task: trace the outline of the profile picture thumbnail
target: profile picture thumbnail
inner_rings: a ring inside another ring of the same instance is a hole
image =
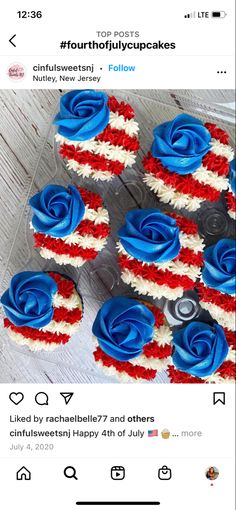
[[[212,481],[217,479],[219,475],[219,471],[217,467],[213,466],[210,466],[206,471],[206,478]]]

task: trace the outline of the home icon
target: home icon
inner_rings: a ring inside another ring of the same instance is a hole
[[[24,480],[31,480],[31,472],[24,466],[18,470],[16,474],[16,479],[21,481]]]

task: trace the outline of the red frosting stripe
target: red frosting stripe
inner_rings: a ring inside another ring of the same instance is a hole
[[[138,138],[129,136],[124,130],[120,130],[115,128],[111,128],[111,127],[112,126],[108,125],[101,134],[99,134],[95,139],[104,142],[108,142],[113,145],[116,146],[120,146],[124,149],[130,151],[134,151],[134,152],[138,151],[140,145],[139,142]]]
[[[77,147],[76,149],[73,145],[62,144],[59,151],[63,158],[72,159],[81,164],[88,164],[92,168],[99,171],[107,171],[115,175],[119,175],[124,169],[124,165],[118,161],[112,161],[105,158],[105,156],[97,154],[87,151],[83,151]]]
[[[227,312],[234,312],[236,308],[236,301],[234,297],[227,294],[223,294],[215,289],[209,288],[205,286],[202,282],[200,282],[196,285],[200,298],[200,300],[204,302],[212,303],[218,306]]]
[[[221,377],[225,378],[229,377],[230,378],[236,378],[236,364],[229,360],[228,361],[224,361],[222,365],[217,369],[217,373],[219,373]]]
[[[80,257],[86,260],[92,260],[96,257],[98,253],[95,249],[91,248],[84,249],[79,246],[75,244],[67,244],[61,239],[57,238],[53,238],[40,233],[33,234],[35,241],[35,248],[45,248],[59,255],[67,255],[71,257],[71,258],[76,257]]]
[[[54,308],[54,312],[53,319],[56,322],[65,322],[69,324],[74,324],[78,322],[82,319],[82,312],[83,311],[78,308],[72,310],[68,310],[68,309],[64,307],[60,307],[58,308]]]
[[[143,303],[153,314],[155,318],[155,327],[158,328],[163,325],[165,321],[165,317],[162,311],[154,305],[150,304],[152,303],[148,303],[145,301],[143,301]]]
[[[200,252],[196,253],[192,250],[188,248],[181,248],[180,252],[178,256],[175,260],[178,260],[189,265],[195,265],[200,267],[203,266],[204,262],[203,260],[203,256],[202,252]]]
[[[148,172],[152,173],[156,177],[160,179],[167,185],[171,186],[177,191],[184,194],[191,195],[198,198],[207,200],[212,201],[217,201],[220,197],[220,192],[216,190],[216,189],[209,185],[203,184],[194,179],[191,174],[188,174],[183,176],[178,174],[174,172],[170,172],[164,167],[159,159],[152,157],[151,152],[143,160],[144,169]]]
[[[4,320],[4,327],[9,329],[16,333],[20,334],[26,338],[28,338],[35,341],[39,341],[49,343],[65,344],[69,341],[70,337],[69,335],[59,333],[59,334],[55,333],[47,332],[40,331],[39,329],[35,329],[28,327],[18,327],[13,324],[6,318]]]
[[[89,220],[85,219],[87,220],[82,220],[78,227],[77,227],[75,231],[80,235],[90,235],[96,238],[107,238],[110,233],[110,226],[107,224],[103,223],[96,225],[93,221]]]
[[[178,214],[171,212],[168,211],[168,215],[176,220],[176,223],[180,230],[188,235],[193,235],[198,234],[198,225],[193,221],[182,216],[179,216]]]
[[[208,130],[213,138],[218,140],[222,143],[227,145],[229,142],[229,137],[228,133],[223,130],[224,129],[219,128],[216,124],[207,122],[206,124],[205,122],[205,126]]]
[[[54,279],[54,280],[57,284],[58,290],[58,294],[60,294],[63,298],[67,299],[71,297],[74,291],[75,287],[74,282],[68,279],[62,277],[60,274],[52,272],[48,272],[49,276]]]
[[[167,344],[163,346],[159,346],[157,342],[153,341],[145,345],[143,350],[143,354],[148,358],[152,358],[163,359],[168,357],[171,355],[172,349],[171,345]]]
[[[167,371],[169,378],[171,383],[180,384],[203,384],[205,381],[202,379],[191,375],[176,369],[173,365],[169,365]]]
[[[114,96],[109,96],[108,101],[108,106],[110,110],[114,113],[118,113],[119,115],[123,115],[126,120],[128,120],[134,118],[135,114],[134,111],[131,106],[123,101],[119,102],[118,101]]]
[[[229,210],[235,212],[236,210],[236,199],[235,195],[231,192],[227,192],[226,195],[226,199],[227,205]]]
[[[85,206],[87,205],[88,207],[92,209],[97,210],[102,207],[103,207],[103,201],[100,195],[96,193],[87,190],[87,189],[78,186],[77,189],[79,190],[80,194]]]
[[[203,158],[202,162],[203,166],[209,170],[214,172],[221,176],[227,176],[229,172],[229,163],[227,158],[223,156],[214,154],[214,153],[210,151]]]
[[[229,346],[233,348],[233,350],[236,350],[236,332],[231,331],[226,328],[224,328],[224,332]]]
[[[164,271],[155,266],[155,264],[148,264],[138,260],[134,259],[130,259],[125,255],[119,255],[119,264],[122,269],[127,269],[132,272],[135,276],[144,278],[146,280],[151,281],[159,285],[167,285],[169,288],[174,289],[178,287],[183,287],[185,290],[194,288],[195,284],[194,281],[187,276],[175,275],[170,271],[166,270]]]
[[[116,360],[112,358],[102,351],[100,347],[97,347],[96,351],[93,353],[96,362],[102,361],[103,366],[108,367],[113,367],[120,373],[124,373],[124,372],[134,379],[138,379],[151,380],[155,378],[157,371],[152,369],[147,369],[143,367],[139,366],[135,366],[128,362],[123,362]]]

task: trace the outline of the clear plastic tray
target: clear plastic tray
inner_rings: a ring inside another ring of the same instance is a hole
[[[25,270],[58,270],[58,266],[52,261],[45,261],[33,247],[33,238],[29,226],[31,215],[28,204],[28,199],[48,183],[67,185],[73,182],[101,194],[109,211],[112,230],[112,234],[105,248],[93,262],[88,263],[78,270],[74,269],[69,266],[60,267],[59,271],[72,278],[76,283],[84,301],[84,316],[79,330],[68,344],[51,353],[42,352],[38,353],[30,352],[27,348],[15,345],[8,337],[4,330],[1,331],[0,355],[9,365],[9,379],[1,382],[84,383],[103,383],[118,382],[115,378],[106,377],[101,369],[97,367],[93,359],[93,346],[91,328],[96,314],[102,303],[111,296],[117,295],[138,296],[121,281],[115,244],[117,230],[123,224],[126,211],[130,209],[156,206],[163,209],[153,194],[142,181],[142,159],[149,149],[152,139],[152,129],[158,124],[174,117],[183,112],[195,115],[205,121],[215,122],[229,133],[233,144],[234,115],[231,107],[221,101],[222,94],[216,91],[210,91],[213,99],[207,103],[189,91],[118,91],[106,91],[130,103],[134,109],[140,126],[141,149],[138,154],[137,161],[133,168],[127,168],[121,176],[115,178],[109,183],[96,183],[90,179],[83,180],[67,170],[64,162],[58,154],[57,144],[54,139],[55,129],[50,118],[45,130],[46,134],[36,150],[34,168],[31,176],[25,184],[17,214],[10,228],[8,241],[4,246],[1,263],[3,269],[0,284],[1,293],[7,288],[14,273]],[[197,214],[183,214],[196,219],[207,244],[212,244],[223,236],[232,237],[234,230],[233,220],[228,217],[223,200],[213,206],[206,203]],[[202,312],[198,305],[196,292],[186,294],[186,303],[169,303],[164,299],[156,303],[163,308],[170,323],[174,326],[179,326],[187,319],[198,316],[202,317]],[[163,370],[156,376],[155,383],[168,383],[168,376]],[[225,101],[232,102],[232,91],[225,91]],[[214,229],[205,222],[209,214],[213,221]]]

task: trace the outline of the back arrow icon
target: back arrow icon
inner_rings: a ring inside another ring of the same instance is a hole
[[[11,43],[15,48],[16,46],[13,41],[13,40],[16,36],[16,34],[14,34],[9,40],[10,44]]]

